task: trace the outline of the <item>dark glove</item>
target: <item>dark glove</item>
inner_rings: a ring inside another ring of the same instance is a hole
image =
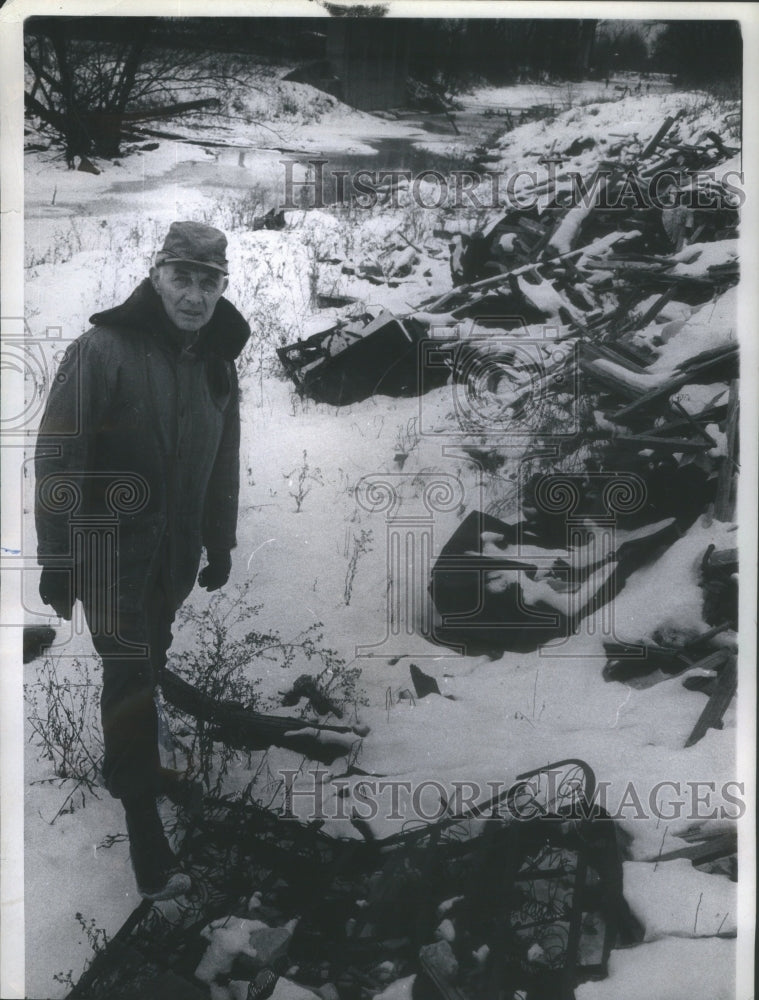
[[[229,578],[231,567],[231,553],[225,550],[207,552],[208,563],[201,571],[198,577],[199,585],[209,591],[215,591],[224,585]]]
[[[60,618],[71,621],[73,603],[71,574],[70,570],[45,567],[42,571],[39,586],[39,593],[43,603],[51,607]]]

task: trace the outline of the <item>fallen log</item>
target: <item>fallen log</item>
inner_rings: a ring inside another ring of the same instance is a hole
[[[303,719],[275,716],[253,711],[238,702],[217,700],[204,693],[168,669],[163,669],[161,685],[165,699],[177,709],[214,727],[214,738],[236,749],[264,750],[273,745],[294,751],[325,764],[329,764],[348,753],[353,743],[368,733],[368,728],[344,726],[318,725]]]

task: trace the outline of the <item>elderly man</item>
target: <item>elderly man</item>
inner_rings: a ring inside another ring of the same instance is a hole
[[[250,334],[248,323],[223,295],[227,285],[226,237],[219,230],[194,222],[174,222],[147,277],[123,304],[90,317],[93,326],[70,346],[52,384],[36,447],[36,515],[41,599],[63,618],[71,619],[73,600],[81,599],[93,643],[104,664],[101,709],[104,744],[103,772],[107,789],[123,803],[137,885],[145,899],[164,899],[180,895],[191,887],[167,841],[157,809],[156,796],[169,791],[170,774],[160,768],[154,693],[171,642],[173,617],[194,586],[203,547],[208,561],[196,579],[209,591],[223,586],[229,577],[238,510],[240,422],[235,362]]]

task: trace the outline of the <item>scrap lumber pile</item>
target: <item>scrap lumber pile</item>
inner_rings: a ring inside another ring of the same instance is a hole
[[[458,415],[458,431],[472,432],[464,446],[484,470],[505,463],[506,441],[530,431],[519,474],[530,470],[530,453],[553,448],[550,469],[559,480],[571,468],[578,499],[572,517],[608,517],[601,480],[617,476],[642,483],[642,503],[613,513],[620,532],[653,532],[674,521],[657,547],[635,545],[650,561],[704,515],[728,523],[734,516],[738,469],[739,373],[737,314],[739,199],[730,181],[739,167],[739,150],[713,129],[687,136],[684,114],[671,114],[647,138],[619,137],[582,179],[561,166],[578,151],[599,150],[580,135],[564,150],[542,150],[541,161],[557,168],[544,201],[497,212],[478,233],[449,233],[451,288],[398,317],[388,313],[332,322],[329,329],[280,351],[280,359],[300,391],[331,403],[355,402],[374,393],[397,395],[429,392],[447,380],[476,399],[475,416],[497,414],[495,425]],[[520,484],[520,507],[508,525],[477,512],[478,530],[467,520],[447,545],[432,573],[431,592],[442,620],[435,638],[467,649],[524,649],[571,635],[579,620],[613,597],[629,574],[630,554],[607,579],[599,565],[584,573],[562,567],[555,550],[566,546],[566,517],[545,503],[545,464]],[[730,644],[734,644],[736,572],[705,566],[705,626],[721,627],[715,634],[660,644],[647,638],[642,657],[610,649],[606,678],[633,680],[689,671],[688,686],[698,686],[693,670],[705,671],[701,690],[714,686],[715,709],[691,737],[694,742],[723,715],[734,687]],[[386,247],[388,261],[400,255],[406,269],[430,249],[427,245],[401,247],[394,232]],[[533,555],[513,561],[515,524],[520,546],[533,545]],[[588,580],[598,586],[578,603],[566,600],[567,592],[581,592]],[[392,267],[377,266],[374,281],[389,284]]]
[[[476,332],[469,348],[487,354],[487,333],[500,337],[501,381],[491,379],[489,391],[504,404],[499,416],[504,438],[521,427],[525,401],[534,399],[538,385],[545,401],[578,403],[582,417],[573,433],[538,422],[535,445],[556,445],[550,473],[538,472],[521,485],[520,507],[509,524],[476,510],[445,545],[432,572],[430,590],[440,616],[435,638],[469,652],[529,649],[573,634],[581,617],[614,597],[633,567],[629,551],[610,578],[596,578],[599,599],[585,593],[586,610],[562,600],[567,591],[580,591],[589,569],[575,565],[576,552],[555,552],[568,544],[566,513],[551,511],[546,483],[566,484],[568,468],[577,499],[571,515],[593,521],[608,515],[598,483],[618,476],[633,477],[642,485],[642,503],[613,513],[618,542],[629,532],[658,537],[660,546],[636,547],[637,564],[653,559],[704,515],[727,523],[734,518],[738,452],[739,354],[737,336],[738,210],[715,169],[736,153],[712,130],[695,142],[684,143],[675,132],[676,116],[671,116],[634,157],[623,145],[584,182],[587,191],[600,178],[597,196],[577,205],[559,179],[555,198],[546,209],[510,210],[472,236],[455,239],[451,256],[452,290],[414,315],[437,330],[450,323],[452,334],[467,318]],[[737,552],[706,552],[701,571],[704,592],[703,633],[693,636],[651,637],[636,651],[608,643],[605,679],[645,685],[684,672],[684,687],[708,694],[708,702],[685,745],[697,743],[711,726],[718,728],[736,690]],[[538,323],[553,329],[545,354],[559,341],[564,379],[548,367],[516,393],[504,342],[535,336]],[[677,168],[681,179],[658,207],[647,195],[661,171]],[[711,174],[696,208],[686,207],[702,170]],[[635,184],[646,194],[639,205],[624,203]],[[658,527],[674,521],[674,531],[657,536]],[[498,452],[499,440],[490,435],[490,450]]]
[[[421,303],[405,316],[377,313],[334,319],[311,336],[278,351],[283,367],[302,393],[336,404],[355,402],[375,393],[398,395],[424,392],[441,385],[441,370],[424,364],[418,344],[431,334],[444,340],[446,326],[456,340],[465,329],[519,334],[536,326],[556,328],[560,337],[580,346],[583,391],[599,393],[611,422],[603,428],[626,451],[650,449],[661,457],[685,453],[687,460],[703,466],[721,443],[707,428],[724,420],[724,400],[717,392],[700,407],[686,406],[687,416],[675,404],[687,400],[690,386],[718,385],[737,377],[734,298],[717,308],[721,328],[711,336],[712,309],[739,280],[737,245],[739,214],[735,188],[728,182],[727,167],[735,167],[737,150],[711,130],[689,142],[681,138],[677,116],[669,116],[644,145],[621,141],[607,149],[591,175],[581,178],[558,171],[543,206],[535,197],[529,207],[499,212],[479,232],[464,234],[448,229],[453,290]],[[438,252],[427,242],[421,247],[394,231],[374,259],[342,263],[343,272],[388,288],[406,280]],[[549,151],[540,162],[562,164],[562,152]],[[457,379],[455,357],[446,374]]]
[[[77,983],[69,998],[214,998],[218,1000],[268,997],[276,986],[323,1000],[368,1000],[396,980],[415,976],[412,997],[469,1000],[482,996],[548,996],[572,1000],[577,983],[605,977],[611,947],[640,940],[640,928],[622,896],[622,866],[613,822],[593,800],[596,779],[585,762],[567,759],[520,776],[510,791],[419,828],[379,840],[361,838],[335,840],[311,825],[282,819],[251,802],[212,800],[186,836],[181,853],[201,891],[180,908],[141,903]]]
[[[700,568],[700,585],[703,592],[703,620],[709,627],[699,634],[688,636],[670,634],[664,628],[634,656],[623,644],[605,643],[605,650],[609,658],[604,669],[604,678],[636,685],[654,683],[658,680],[684,675],[683,688],[707,695],[707,700],[699,717],[685,743],[686,747],[699,743],[710,728],[721,728],[723,718],[737,691],[738,551],[734,549],[716,551],[714,544],[705,549]]]

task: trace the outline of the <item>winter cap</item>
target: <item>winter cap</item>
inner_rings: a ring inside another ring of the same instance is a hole
[[[178,221],[171,224],[162,248],[157,254],[155,262],[157,266],[165,263],[182,262],[211,268],[228,274],[228,263],[226,257],[227,239],[223,232],[213,227],[193,221]]]

